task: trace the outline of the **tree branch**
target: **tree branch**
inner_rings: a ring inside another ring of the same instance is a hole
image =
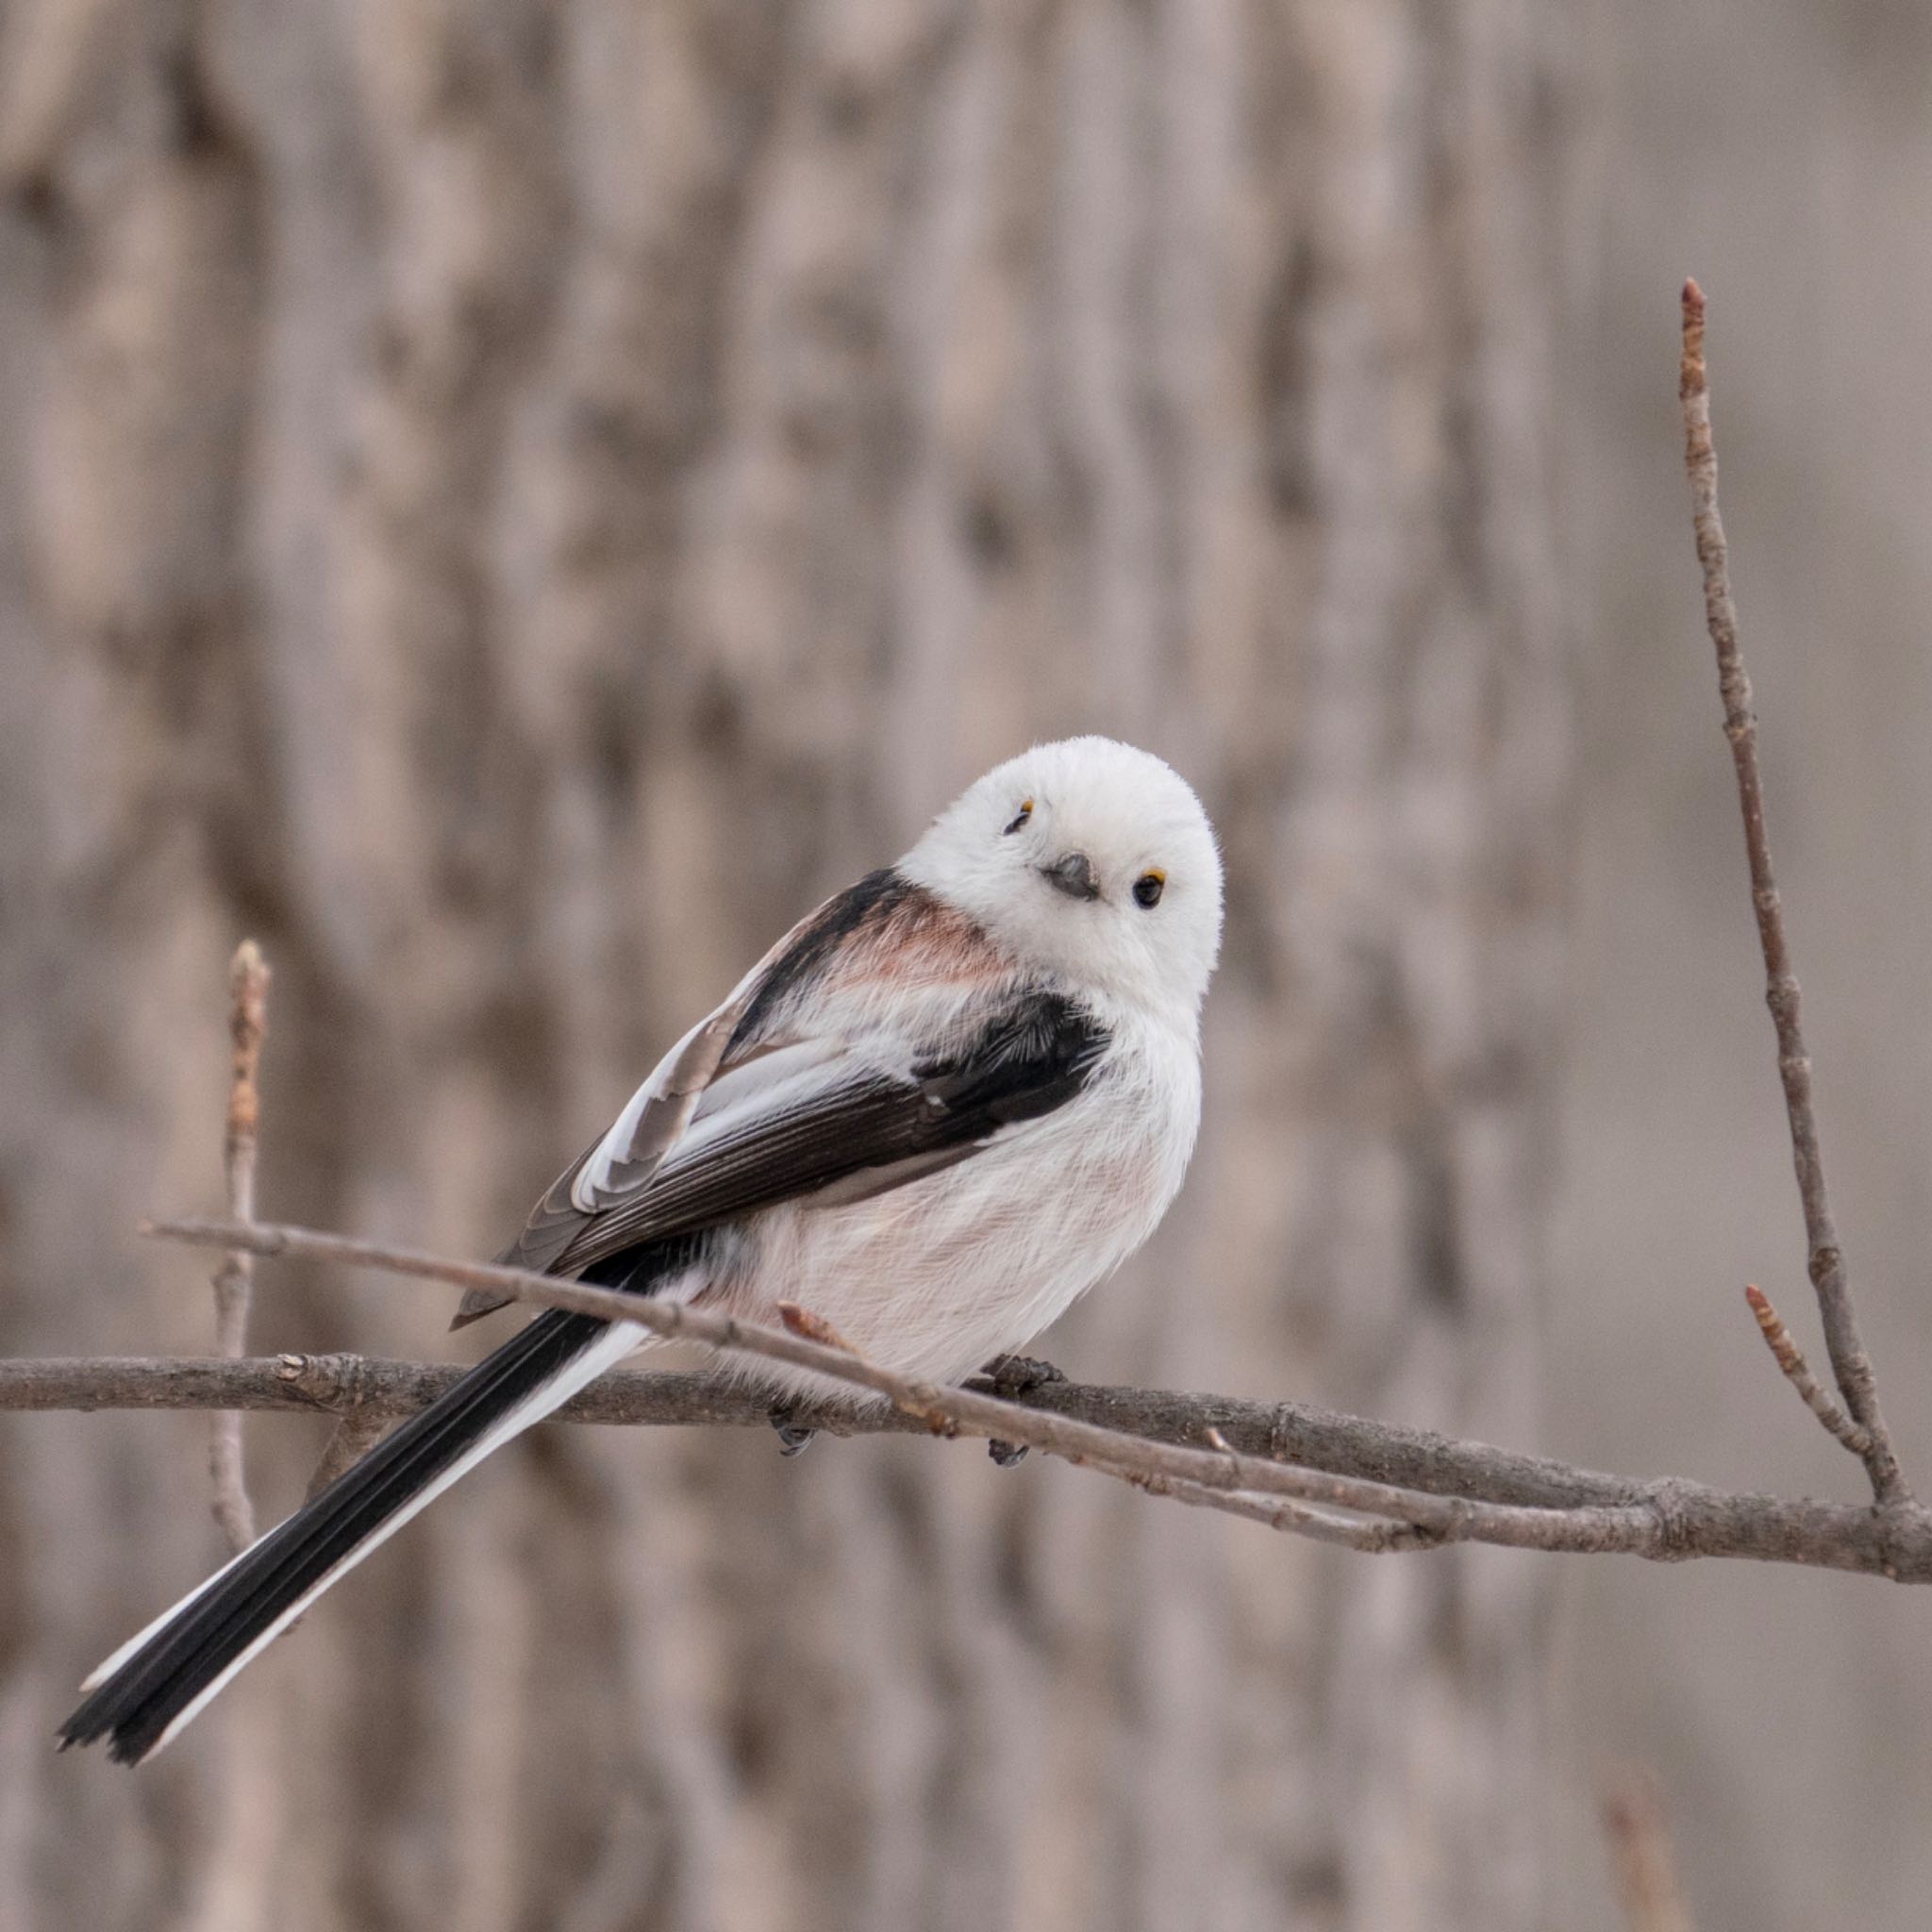
[[[904,1407],[856,1409],[850,1397],[797,1405],[798,1423],[846,1435],[892,1430],[996,1437],[1108,1470],[1155,1492],[1198,1502],[1191,1490],[1242,1499],[1237,1511],[1306,1535],[1347,1529],[1358,1547],[1403,1549],[1458,1540],[1580,1552],[1618,1550],[1659,1560],[1739,1557],[1932,1583],[1932,1512],[1908,1504],[1886,1511],[1724,1491],[1677,1478],[1641,1481],[1293,1404],[1246,1402],[1228,1397],[1048,1383],[1016,1400],[908,1381],[795,1336],[518,1271],[428,1257],[290,1228],[189,1222],[155,1232],[219,1245],[243,1240],[258,1253],[312,1255],[625,1319],[729,1349],[780,1358],[883,1394]],[[462,1371],[345,1356],[287,1357],[269,1361],[0,1361],[0,1408],[199,1407],[225,1406],[402,1415],[436,1398]],[[770,1401],[741,1376],[619,1373],[605,1376],[559,1412],[575,1423],[763,1424]],[[1280,1499],[1314,1507],[1314,1520],[1287,1521]],[[1334,1519],[1337,1508],[1376,1520]],[[1389,1536],[1403,1524],[1426,1534]]]
[[[1716,651],[1725,730],[1733,754],[1756,913],[1808,1249],[1808,1272],[1816,1292],[1834,1376],[1853,1420],[1865,1431],[1860,1455],[1880,1505],[1911,1499],[1880,1411],[1873,1366],[1860,1340],[1824,1176],[1812,1097],[1811,1065],[1802,1034],[1799,984],[1792,967],[1768,841],[1751,684],[1744,665],[1728,571],[1727,549],[1717,503],[1717,472],[1704,350],[1707,302],[1697,282],[1688,279],[1682,292],[1682,355],[1680,385],[1697,551],[1703,573],[1707,629]],[[1853,1447],[1847,1437],[1833,1430],[1834,1438]]]
[[[1076,1463],[1094,1463],[1210,1490],[1253,1492],[1391,1517],[1435,1532],[1439,1541],[1487,1541],[1513,1546],[1591,1551],[1615,1548],[1663,1553],[1658,1522],[1641,1505],[1547,1510],[1448,1497],[1371,1480],[1326,1474],[1231,1453],[1154,1442],[1073,1418],[1041,1413],[972,1390],[950,1389],[899,1375],[835,1345],[686,1305],[670,1304],[508,1267],[454,1260],[291,1226],[185,1221],[146,1225],[147,1234],[206,1245],[244,1245],[256,1253],[332,1260],[640,1325],[662,1339],[679,1339],[788,1364],[883,1398],[941,1436],[968,1434],[1024,1444]],[[1294,1528],[1299,1519],[1284,1518],[1280,1527]]]

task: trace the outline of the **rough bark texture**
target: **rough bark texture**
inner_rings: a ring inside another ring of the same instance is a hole
[[[1158,1247],[1051,1341],[1084,1376],[1308,1395],[1423,1425],[1533,1443],[1569,741],[1548,456],[1567,91],[1531,10],[1506,4],[682,4],[18,0],[0,16],[0,1348],[58,1354],[206,1350],[211,1314],[196,1261],[136,1249],[136,1213],[218,1199],[224,961],[246,929],[276,968],[258,1188],[264,1213],[484,1254],[676,1030],[815,896],[903,846],[959,781],[1030,737],[1094,727],[1150,742],[1198,779],[1227,841],[1234,915],[1208,1034],[1210,1116],[1191,1191]],[[1531,1557],[1461,1551],[1409,1567],[1337,1559],[1067,1475],[917,1441],[828,1442],[796,1464],[739,1434],[544,1431],[436,1510],[313,1616],[151,1774],[43,1750],[76,1674],[217,1557],[196,1418],[38,1416],[0,1424],[0,1924],[321,1927],[1334,1928],[1536,1927],[1543,1575]],[[257,1295],[256,1345],[425,1355],[432,1316],[378,1288],[280,1269]],[[320,1431],[263,1418],[249,1426],[258,1506],[272,1517],[299,1496]]]

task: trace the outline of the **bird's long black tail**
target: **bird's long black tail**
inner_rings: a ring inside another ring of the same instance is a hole
[[[112,1758],[135,1764],[176,1734],[222,1687],[323,1591],[482,1457],[559,1405],[634,1347],[640,1329],[554,1309],[537,1318],[428,1407],[397,1427],[359,1462],[103,1663],[83,1687],[90,1693],[59,1730],[61,1746],[108,1739]]]

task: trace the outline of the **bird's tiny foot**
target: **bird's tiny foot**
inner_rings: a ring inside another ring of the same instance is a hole
[[[1067,1377],[1057,1366],[1043,1359],[1004,1353],[987,1364],[981,1372],[991,1385],[991,1393],[1005,1400],[1019,1397],[1050,1383],[1066,1381]],[[989,1453],[995,1465],[1004,1468],[1015,1466],[1028,1455],[1027,1446],[997,1439],[989,1440]]]
[[[988,1363],[981,1373],[991,1380],[993,1393],[1004,1398],[1025,1394],[1044,1385],[1067,1381],[1065,1374],[1048,1360],[1004,1353]]]
[[[791,1420],[790,1412],[782,1409],[773,1411],[768,1419],[779,1439],[781,1453],[786,1457],[795,1457],[809,1445],[818,1432],[815,1428],[799,1426]]]

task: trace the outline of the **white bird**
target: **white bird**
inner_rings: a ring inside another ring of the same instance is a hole
[[[951,1382],[1027,1341],[1147,1240],[1178,1190],[1194,1143],[1200,1107],[1199,1012],[1220,947],[1223,874],[1211,825],[1189,785],[1154,755],[1090,736],[1035,747],[987,774],[953,804],[902,859],[834,896],[794,927],[665,1056],[607,1132],[544,1193],[505,1261],[772,1323],[779,1300],[803,1303],[876,1362],[922,1378]],[[62,1745],[108,1739],[111,1757],[133,1764],[166,1743],[322,1592],[477,1462],[551,1411],[647,1340],[640,1325],[554,1310],[540,1316],[303,1507],[103,1662],[60,1734]],[[824,1391],[802,1373],[765,1363],[753,1370],[778,1398]],[[467,1296],[458,1323],[499,1305]]]

